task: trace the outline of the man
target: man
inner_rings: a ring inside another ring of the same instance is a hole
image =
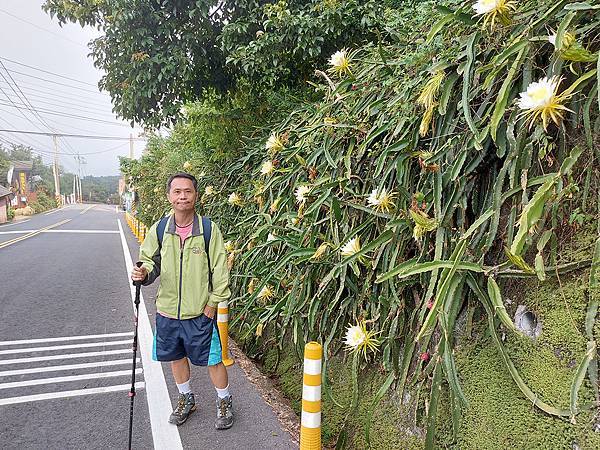
[[[171,361],[171,369],[180,394],[177,405],[168,421],[178,426],[184,423],[192,412],[196,410],[195,400],[190,384],[190,368],[188,360],[194,365],[207,366],[210,378],[217,391],[217,418],[215,424],[216,429],[229,429],[233,424],[232,398],[229,392],[228,373],[221,359],[221,348],[215,316],[218,303],[230,298],[229,277],[222,234],[214,223],[204,221],[195,213],[195,203],[198,195],[196,178],[189,174],[180,172],[171,176],[167,183],[167,197],[172,206],[174,214],[154,224],[150,229],[140,249],[141,268],[134,267],[131,277],[133,281],[142,281],[142,285],[150,285],[160,274],[160,284],[156,301],[157,310],[154,354],[156,361]],[[208,248],[204,245],[210,227],[210,238]]]

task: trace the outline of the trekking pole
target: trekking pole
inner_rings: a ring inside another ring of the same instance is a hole
[[[137,345],[138,341],[138,318],[140,299],[141,281],[134,281],[133,283],[136,288],[135,293],[135,310],[134,325],[133,352],[133,362],[132,369],[131,388],[129,394],[130,400],[130,410],[129,433],[129,440],[128,449],[131,450],[132,446],[132,430],[133,424],[134,402],[134,398],[136,394],[135,388],[136,368]],[[142,266],[142,262],[139,261],[135,263],[138,268]]]

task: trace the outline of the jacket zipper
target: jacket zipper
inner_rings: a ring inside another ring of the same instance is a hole
[[[178,310],[177,317],[179,321],[180,319],[180,312],[182,297],[182,277],[183,255],[183,251],[185,243],[185,241],[184,240],[180,247],[180,267],[179,288],[179,293]]]

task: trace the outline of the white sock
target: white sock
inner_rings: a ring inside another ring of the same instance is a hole
[[[192,390],[190,384],[191,379],[189,379],[189,380],[181,384],[176,383],[178,389],[181,394],[188,394],[192,392]]]
[[[226,387],[222,389],[216,388],[217,394],[220,399],[227,398],[229,395],[230,397],[229,389],[229,385],[226,386]]]

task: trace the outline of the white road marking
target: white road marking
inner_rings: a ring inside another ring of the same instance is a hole
[[[95,229],[89,230],[77,230],[64,229],[60,230],[47,230],[42,232],[45,233],[80,233],[101,234],[119,234],[119,230],[93,230]]]
[[[4,360],[0,360],[0,365],[4,365],[22,363],[26,363],[44,361],[79,358],[108,355],[125,354],[133,352],[131,349],[121,349],[119,350],[114,350],[94,352],[87,352],[68,354],[47,356],[35,357],[21,358]]]
[[[90,368],[132,364],[132,359],[122,359],[120,360],[98,361],[98,362],[51,366],[37,367],[25,369],[19,369],[4,371],[0,371],[0,377],[7,376],[21,375],[46,372],[53,372],[67,370],[72,370]],[[140,358],[136,358],[136,362],[140,362]]]
[[[56,208],[49,211],[43,214],[45,216],[53,214],[57,212],[63,211],[67,208],[65,207],[63,208]]]
[[[131,370],[124,370],[120,371],[92,373],[79,375],[59,377],[54,377],[30,380],[5,383],[0,383],[0,389],[10,389],[14,388],[39,385],[55,383],[59,383],[83,380],[97,379],[124,376],[131,376],[132,372]],[[142,369],[136,369],[136,374],[142,373]]]
[[[79,213],[81,216],[81,214],[85,214],[88,211],[96,206],[97,205],[92,205],[90,206],[84,210]]]
[[[116,337],[133,336],[134,332],[125,332],[121,333],[111,333],[107,334],[87,335],[68,336],[64,337],[50,338],[45,338],[24,340],[8,341],[0,341],[0,346],[7,345],[14,345],[29,344],[43,342],[54,342],[74,340],[79,340],[100,338],[111,337]]]
[[[30,233],[10,240],[6,241],[0,243],[0,248],[3,248],[13,244],[34,236],[46,230],[60,226],[72,220],[70,219],[66,219],[56,223]]]
[[[47,351],[63,350],[70,349],[80,348],[95,347],[101,347],[119,345],[132,344],[132,340],[123,340],[119,341],[109,341],[88,343],[76,344],[61,345],[57,346],[37,347],[19,348],[15,349],[3,350],[0,351],[0,355],[27,353]]]
[[[9,234],[21,234],[37,232],[44,233],[77,233],[100,234],[119,234],[119,230],[56,230],[52,229],[50,230],[20,230],[0,231],[0,235]]]
[[[0,226],[1,227],[8,227],[8,226],[20,224],[25,223],[31,220],[32,219],[24,219],[26,220],[22,220],[15,222],[9,223],[1,225]]]
[[[152,349],[153,335],[143,297],[140,295],[138,322],[139,344],[144,371],[144,377],[147,383],[146,393],[152,432],[154,448],[158,450],[163,449],[176,450],[183,449],[178,429],[168,423],[166,419],[172,411],[172,407],[161,364],[152,359]],[[134,267],[120,220],[116,219],[120,233],[126,268],[126,278],[130,288],[132,304],[134,309],[135,288],[131,283],[129,275]]]
[[[55,392],[7,398],[0,399],[0,405],[6,405],[20,403],[27,403],[35,401],[63,398],[111,392],[126,391],[130,390],[132,384],[125,384],[121,385],[117,385],[104,387]],[[136,382],[135,385],[136,389],[142,389],[146,386],[144,382]]]

